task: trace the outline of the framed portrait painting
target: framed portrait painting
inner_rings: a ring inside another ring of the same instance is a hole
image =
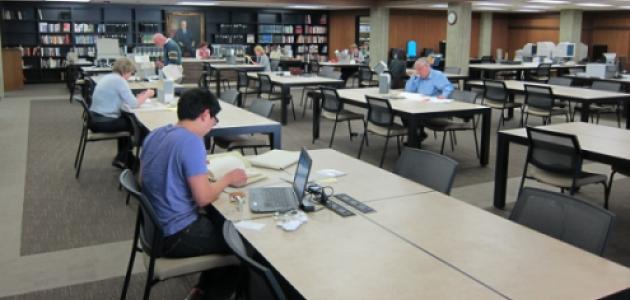
[[[203,39],[205,35],[204,28],[205,30],[204,16],[203,12],[166,12],[167,28],[167,35],[179,45],[182,51],[182,55],[186,57],[194,57],[196,48]]]

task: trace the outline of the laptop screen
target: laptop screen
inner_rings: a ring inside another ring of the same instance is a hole
[[[305,149],[302,149],[300,155],[294,178],[293,183],[293,188],[298,200],[301,204],[302,199],[303,199],[312,163],[312,160]]]

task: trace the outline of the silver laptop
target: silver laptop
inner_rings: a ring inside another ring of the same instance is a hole
[[[293,182],[292,187],[271,187],[249,188],[249,202],[250,210],[255,213],[284,212],[297,209],[299,208],[304,196],[312,164],[312,160],[305,149],[302,149],[300,155]]]

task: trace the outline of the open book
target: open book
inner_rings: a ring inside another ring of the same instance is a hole
[[[257,182],[266,178],[262,173],[252,168],[252,166],[247,159],[246,159],[238,152],[233,151],[219,154],[207,155],[208,164],[209,178],[212,181],[217,181],[231,171],[235,169],[243,169],[247,176],[247,185]]]
[[[292,151],[280,150],[275,149],[267,152],[266,153],[249,158],[251,165],[258,167],[279,170],[283,170],[298,162],[300,153],[299,151]]]

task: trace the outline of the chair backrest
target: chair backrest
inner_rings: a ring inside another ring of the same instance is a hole
[[[83,109],[83,116],[84,126],[88,127],[89,128],[92,123],[93,116],[91,110],[90,112],[89,107],[85,100],[79,98],[75,98],[75,101],[79,102]]]
[[[458,162],[445,156],[432,152],[413,148],[405,147],[402,152],[396,163],[393,171],[397,174],[421,184],[439,192],[446,194],[450,194],[458,166]]]
[[[366,99],[368,106],[368,112],[367,119],[369,123],[372,123],[378,126],[389,127],[393,124],[394,116],[391,104],[388,99],[382,99],[373,97],[366,95]]]
[[[455,89],[451,94],[450,97],[455,100],[468,103],[475,104],[479,96],[476,92],[472,91],[460,90]]]
[[[264,117],[269,118],[273,109],[274,105],[273,103],[264,99],[256,99],[253,103],[249,108],[249,111]]]
[[[505,84],[503,81],[493,80],[484,80],[484,98],[494,101],[507,102],[508,98],[508,92]]]
[[[491,56],[482,56],[481,58],[481,62],[484,63],[493,63],[494,61],[493,57]]]
[[[460,74],[461,72],[461,68],[459,67],[445,67],[444,69],[444,73],[451,74]]]
[[[597,80],[592,82],[591,89],[606,91],[615,92],[620,92],[622,87],[621,83],[615,82],[601,81]]]
[[[152,206],[144,194],[140,190],[140,188],[131,170],[127,169],[120,174],[119,181],[124,189],[130,193],[133,198],[137,200],[139,204],[138,221],[140,242],[144,252],[152,257],[157,258],[161,257],[161,249],[163,237],[163,230],[158,218]]]
[[[131,132],[131,137],[130,135],[132,146],[137,147],[141,147],[141,137],[142,135],[140,122],[137,119],[136,115],[134,113],[124,112],[123,110],[122,115],[129,120],[132,129]]]
[[[572,86],[573,81],[571,78],[563,77],[550,77],[547,83],[551,85],[568,86]]]
[[[275,59],[271,59],[273,60],[270,60],[270,67],[271,71],[278,71],[279,69],[279,67],[280,61]]]
[[[322,108],[323,110],[334,113],[340,112],[343,108],[343,104],[340,100],[336,89],[328,87],[322,87],[320,88],[323,101]]]
[[[261,93],[271,94],[272,93],[272,89],[273,87],[269,76],[265,74],[258,73],[258,77],[260,84],[259,88]]]
[[[537,76],[550,76],[551,68],[552,65],[549,63],[543,63],[539,64],[535,71]]]
[[[239,91],[235,89],[229,89],[221,92],[220,100],[233,105],[237,105],[238,103],[239,97],[241,96]]]
[[[240,69],[237,73],[237,86],[238,88],[247,87],[249,86],[249,79],[247,75],[247,71],[241,70]]]
[[[523,188],[509,218],[515,222],[600,256],[604,253],[615,217],[613,213],[607,210],[564,194],[533,188]]]
[[[373,79],[373,73],[370,67],[361,65],[358,69],[358,79],[361,81],[369,81]]]
[[[524,86],[526,95],[525,100],[525,104],[530,107],[548,111],[552,110],[554,103],[554,98],[553,93],[551,88],[547,86],[525,84]]]
[[[93,93],[94,91],[95,83],[91,80],[86,78],[84,86],[84,90],[82,92],[82,96],[84,97],[85,103],[89,106],[87,107],[91,106]]]
[[[529,144],[527,159],[527,163],[531,164],[540,169],[546,171],[575,177],[581,171],[582,163],[582,158],[581,149],[578,141],[575,135],[549,131],[530,127],[526,127]]]
[[[249,277],[250,284],[254,281],[262,281],[266,284],[269,291],[261,290],[257,290],[256,298],[263,299],[267,298],[269,296],[273,297],[278,300],[282,300],[287,299],[272,271],[267,267],[253,259],[250,252],[232,222],[228,220],[223,223],[223,235],[227,245],[239,259],[242,262],[247,266],[250,272]],[[267,297],[257,293],[263,293],[263,294],[272,293],[272,295],[266,295]]]
[[[315,60],[311,60],[309,64],[310,72],[316,74],[318,74],[320,70],[319,62]]]

